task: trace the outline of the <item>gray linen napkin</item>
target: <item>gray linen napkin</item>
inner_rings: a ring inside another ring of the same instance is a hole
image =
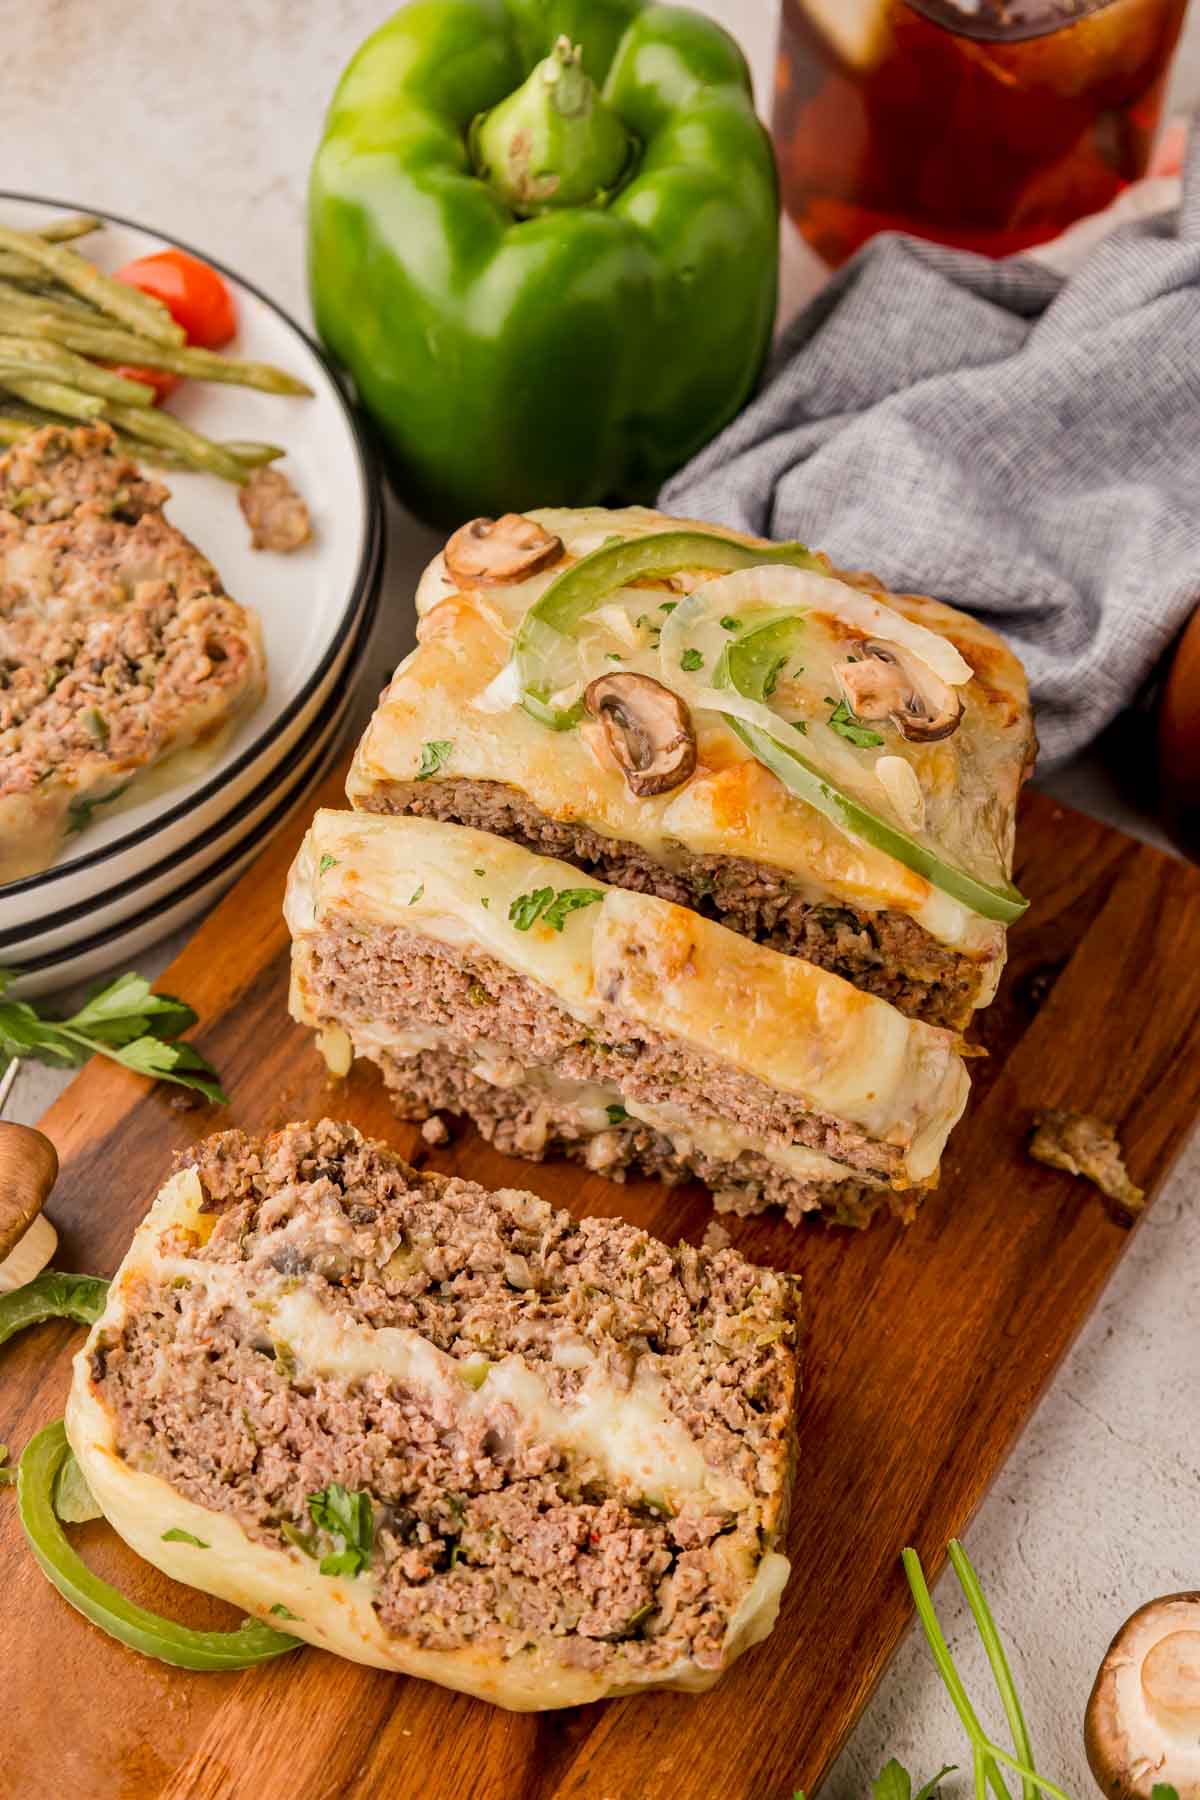
[[[660,506],[764,535],[808,541],[845,567],[871,570],[896,591],[927,592],[978,615],[1005,635],[1030,672],[1045,763],[1056,764],[1082,748],[1131,701],[1200,598],[1200,136],[1192,140],[1180,211],[1117,227],[1067,279],[1027,257],[998,262],[892,234],[877,239],[835,276],[784,333],[762,392],[738,418],[663,488]]]

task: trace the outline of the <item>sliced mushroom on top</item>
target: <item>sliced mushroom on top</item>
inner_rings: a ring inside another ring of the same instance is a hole
[[[58,1176],[58,1159],[53,1145],[43,1133],[19,1124],[0,1121],[0,1293],[16,1289],[34,1278],[49,1262],[57,1243],[57,1233],[42,1210]]]
[[[679,786],[691,776],[696,766],[696,739],[688,707],[678,695],[651,676],[632,672],[618,672],[598,677],[587,686],[583,698],[587,712],[601,724],[610,750],[621,769],[630,791],[639,797],[654,796]]]
[[[518,513],[508,513],[497,519],[485,517],[476,518],[458,529],[445,545],[444,559],[449,576],[461,587],[516,582],[557,562],[565,552],[562,539],[549,533],[535,521]]]
[[[864,641],[854,656],[835,665],[835,673],[856,716],[867,721],[890,721],[907,741],[930,742],[946,738],[957,729],[964,709],[961,694],[921,661],[896,644],[869,639]]]
[[[1089,1764],[1097,1783],[1110,1800],[1150,1800],[1155,1786],[1173,1787],[1181,1800],[1200,1800],[1200,1592],[1186,1592],[1155,1599],[1133,1614],[1114,1637],[1096,1678],[1085,1716],[1085,1742]]]

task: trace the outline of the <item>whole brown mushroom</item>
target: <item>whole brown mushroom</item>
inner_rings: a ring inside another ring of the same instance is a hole
[[[1173,1787],[1180,1800],[1200,1800],[1200,1592],[1184,1592],[1153,1600],[1132,1615],[1114,1637],[1096,1678],[1085,1715],[1085,1745],[1092,1774],[1109,1800],[1150,1800],[1155,1786]]]
[[[696,762],[696,740],[689,711],[681,698],[651,676],[633,672],[619,672],[602,676],[590,682],[583,695],[586,710],[602,725],[608,747],[623,772],[628,787],[638,797],[652,796],[677,788],[693,774]]]
[[[57,1232],[42,1210],[58,1176],[58,1159],[53,1145],[43,1133],[19,1124],[0,1121],[0,1292],[8,1292],[32,1280],[48,1264],[57,1244]]]

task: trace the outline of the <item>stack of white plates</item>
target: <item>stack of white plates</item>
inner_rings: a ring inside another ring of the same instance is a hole
[[[273,830],[329,766],[362,670],[378,600],[384,541],[378,484],[353,415],[326,361],[304,333],[264,295],[216,263],[233,292],[240,326],[233,353],[283,366],[313,387],[312,399],[278,397],[229,386],[188,383],[172,398],[171,410],[213,438],[270,440],[287,448],[284,468],[309,505],[315,541],[288,555],[252,550],[233,487],[212,476],[172,472],[163,477],[172,491],[166,514],[215,565],[228,592],[261,617],[268,667],[268,694],[218,745],[169,760],[70,841],[51,868],[0,887],[0,966],[19,972],[18,992],[32,995],[113,971],[205,909],[242,872]],[[165,247],[167,240],[106,214],[106,229],[80,246],[105,269]],[[78,206],[0,193],[0,221],[26,230]]]

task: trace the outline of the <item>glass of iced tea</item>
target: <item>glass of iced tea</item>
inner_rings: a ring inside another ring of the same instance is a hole
[[[787,208],[805,237],[829,263],[840,263],[877,230],[898,229],[998,256],[1051,238],[1073,220],[1110,202],[1124,185],[1144,173],[1158,120],[1163,87],[1188,0],[783,0],[774,130]]]

